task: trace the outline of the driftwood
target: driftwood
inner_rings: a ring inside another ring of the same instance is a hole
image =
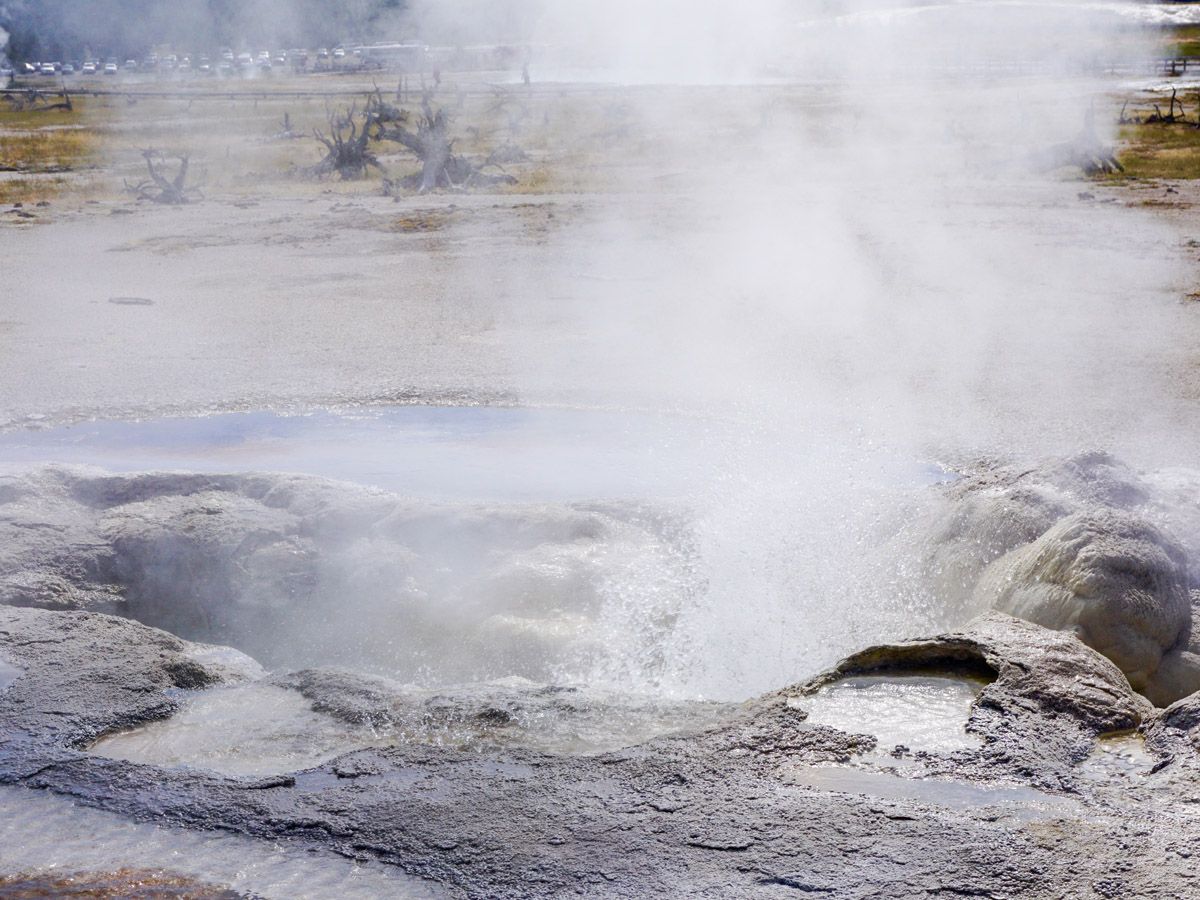
[[[173,177],[165,176],[160,167],[165,167],[167,158],[161,151],[150,148],[142,151],[150,179],[131,186],[126,181],[126,189],[143,199],[162,204],[183,204],[202,197],[199,186],[187,184],[189,173],[189,158],[186,154],[174,157],[179,160],[179,165]]]
[[[383,168],[369,148],[371,118],[369,112],[361,124],[357,120],[357,107],[353,104],[346,114],[330,112],[327,117],[329,125],[328,135],[314,129],[314,136],[326,149],[326,155],[318,164],[309,170],[310,174],[319,177],[336,173],[345,181],[365,177],[368,167]]]
[[[384,187],[390,194],[395,186],[426,192],[438,188],[460,189],[501,184],[516,184],[516,179],[505,173],[496,175],[485,173],[465,157],[453,153],[454,140],[449,136],[449,117],[444,109],[433,109],[430,92],[426,91],[422,100],[422,114],[417,118],[415,131],[401,125],[390,129],[380,125],[376,133],[376,139],[397,142],[413,153],[422,163],[421,173],[395,181],[389,181]]]

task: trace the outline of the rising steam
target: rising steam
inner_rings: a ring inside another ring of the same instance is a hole
[[[608,631],[604,647],[543,669],[568,678],[738,698],[794,680],[865,642],[955,624],[918,575],[922,518],[940,501],[927,484],[930,464],[956,465],[983,456],[1016,460],[1100,446],[1145,467],[1184,463],[1199,435],[1186,411],[1191,381],[1179,334],[1195,329],[1179,307],[1179,234],[1145,211],[1108,203],[1055,153],[1090,127],[1102,142],[1116,133],[1108,93],[1138,73],[1128,63],[1149,55],[1144,4],[1072,2],[789,2],[785,0],[580,0],[571,3],[414,0],[404,11],[367,3],[341,4],[343,18],[313,19],[314,3],[247,3],[229,24],[185,3],[154,28],[194,43],[382,38],[520,44],[541,97],[566,98],[545,112],[544,127],[569,146],[549,163],[604,173],[604,191],[538,199],[563,214],[539,241],[477,254],[446,248],[427,296],[487,298],[485,346],[500,346],[496,387],[529,404],[602,407],[688,421],[686,449],[646,430],[647,453],[675,461],[692,479],[677,504],[689,514],[686,564],[669,551],[629,555],[587,599]],[[466,354],[455,327],[482,331],[467,304],[447,315],[445,354]],[[251,252],[239,289],[273,296],[272,272]],[[395,284],[396,260],[363,255],[353,275]],[[359,591],[384,606],[394,601],[394,572]],[[473,603],[491,614],[489,585],[524,581],[472,580]],[[572,478],[569,461],[543,472],[548,482]],[[358,321],[345,341],[378,342]],[[468,668],[447,649],[445,673]],[[449,609],[429,627],[456,627]]]

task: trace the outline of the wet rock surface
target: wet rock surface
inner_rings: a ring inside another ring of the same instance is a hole
[[[1131,689],[1115,666],[1071,636],[995,614],[944,637],[865,650],[815,680],[745,703],[715,725],[600,754],[553,754],[517,747],[392,746],[354,752],[312,769],[252,779],[103,759],[82,750],[98,735],[171,714],[177,687],[220,680],[185,642],[145,626],[106,615],[0,607],[0,653],[23,670],[0,700],[0,781],[60,793],[115,812],[203,829],[226,829],[391,863],[462,896],[648,895],[793,896],[799,890],[844,898],[960,894],[991,896],[1181,896],[1197,875],[1187,850],[1200,836],[1200,818],[1188,804],[1163,803],[1165,789],[1195,770],[1194,709],[1185,703],[1160,714]],[[880,747],[874,738],[806,723],[801,700],[844,675],[917,670],[988,677],[966,727],[980,739],[980,748],[938,754]],[[1177,760],[1137,781],[1099,783],[1079,776],[1099,736],[1142,727],[1156,761]],[[386,685],[346,674],[292,675],[293,684],[342,716],[373,715],[396,700]],[[469,703],[458,714],[479,715]]]
[[[247,895],[220,886],[207,884],[166,872],[152,872],[126,869],[113,872],[83,872],[65,875],[49,875],[37,874],[0,876],[0,895],[11,900],[30,900],[53,897],[82,897],[103,900],[149,900],[153,898],[177,898],[181,900],[244,900]]]
[[[515,678],[434,689],[364,671],[362,663],[403,658],[445,623],[429,613],[437,605],[463,617],[450,632],[513,669],[544,676],[565,655],[587,653],[589,628],[612,625],[596,564],[600,546],[640,567],[686,566],[686,535],[666,516],[635,508],[564,505],[520,509],[410,506],[385,493],[294,476],[111,475],[54,467],[0,481],[0,783],[57,794],[127,817],[205,831],[229,831],[395,867],[455,896],[691,896],[1185,896],[1199,889],[1192,853],[1200,832],[1200,707],[1188,691],[1196,583],[1194,532],[1171,517],[1193,486],[1138,477],[1107,456],[1091,454],[1023,471],[992,469],[943,487],[948,502],[931,533],[928,563],[965,608],[1007,607],[1022,619],[992,610],[950,634],[863,649],[815,678],[741,704],[640,701],[554,680]],[[305,761],[244,771],[102,756],[100,738],[175,723],[196,697],[245,689],[288,698],[288,706],[370,740],[333,742]],[[870,726],[838,728],[807,721],[811,699],[848,678],[902,679],[915,675],[973,680],[962,727],[971,740],[940,751],[881,741]],[[450,536],[476,563],[452,585],[433,547]],[[298,666],[279,647],[297,645],[296,619],[315,627]],[[669,603],[652,611],[660,620],[666,634],[674,611]],[[500,603],[479,609],[472,587]],[[462,665],[463,682],[488,666]],[[568,614],[550,601],[578,597]]]

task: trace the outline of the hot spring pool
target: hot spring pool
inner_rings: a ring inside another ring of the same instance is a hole
[[[899,745],[915,751],[949,752],[981,746],[979,740],[967,732],[966,726],[973,702],[983,687],[983,682],[964,678],[889,673],[885,676],[861,676],[845,678],[827,686],[799,704],[808,711],[808,724],[831,726],[851,733],[868,734],[877,737],[879,753],[887,753]]]
[[[318,410],[292,415],[264,411],[139,420],[104,420],[43,429],[0,432],[0,467],[11,470],[46,462],[95,465],[116,472],[158,469],[216,472],[249,471],[287,471],[352,481],[421,498],[499,501],[566,501],[586,499],[679,497],[716,478],[741,437],[735,423],[648,412],[545,408],[392,406],[344,412]],[[866,475],[893,484],[931,484],[954,477],[938,465],[882,460]],[[796,447],[797,462],[809,451]]]

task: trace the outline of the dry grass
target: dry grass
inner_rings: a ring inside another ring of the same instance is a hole
[[[73,110],[14,109],[8,104],[0,102],[0,168],[5,174],[0,180],[0,203],[29,205],[54,198],[68,191],[92,189],[77,178],[60,177],[60,173],[69,173],[94,166],[99,158],[103,136],[86,125],[88,103],[84,100],[73,100]],[[60,98],[50,97],[52,103]]]
[[[58,129],[50,130],[0,133],[0,169],[30,173],[41,173],[70,171],[87,164],[97,151],[98,139],[96,135],[80,129]]]
[[[1192,125],[1178,124],[1146,124],[1126,126],[1121,131],[1122,148],[1118,156],[1126,171],[1123,177],[1131,178],[1176,179],[1200,179],[1200,130]]]
[[[66,178],[57,177],[53,178],[8,178],[0,179],[0,205],[22,204],[28,205],[58,197],[70,184]]]
[[[1166,30],[1166,37],[1164,51],[1168,56],[1179,57],[1193,57],[1200,56],[1200,25],[1176,26]]]

